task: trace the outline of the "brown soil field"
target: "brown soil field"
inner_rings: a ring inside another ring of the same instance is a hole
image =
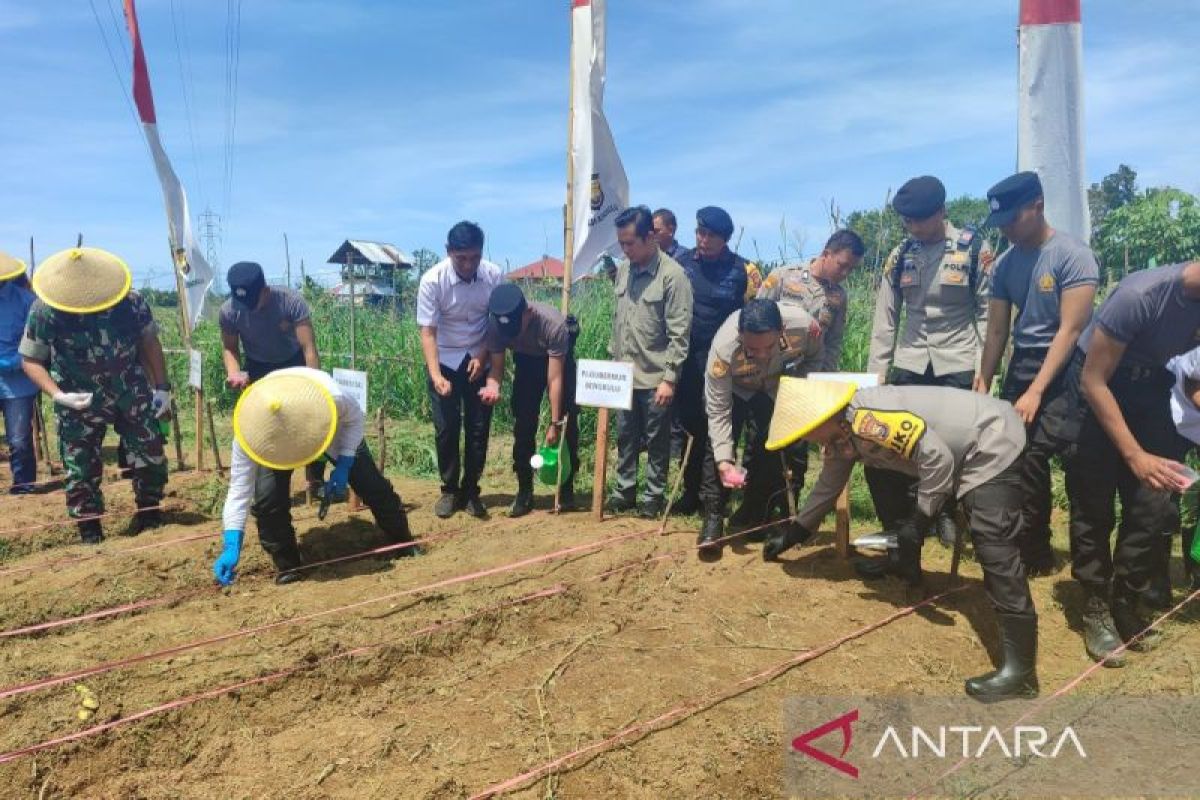
[[[315,568],[304,582],[278,587],[250,524],[238,582],[226,591],[215,588],[209,567],[220,546],[213,477],[184,473],[172,477],[170,525],[134,539],[118,535],[126,518],[107,519],[108,540],[96,549],[73,543],[74,531],[62,525],[8,533],[65,517],[61,491],[0,499],[5,558],[0,563],[0,632],[147,599],[168,598],[161,605],[34,634],[0,637],[0,693],[21,684],[276,621],[278,626],[0,700],[0,752],[7,752],[122,718],[173,700],[294,667],[292,674],[186,705],[0,765],[0,798],[465,798],[542,764],[684,705],[671,719],[510,792],[521,798],[768,798],[782,796],[783,763],[791,736],[780,715],[786,698],[796,695],[959,695],[964,679],[989,669],[997,640],[977,565],[968,557],[963,566],[965,589],[721,700],[737,682],[884,618],[910,603],[905,588],[893,579],[864,584],[832,550],[830,533],[772,565],[761,561],[760,545],[734,542],[715,563],[695,557],[695,519],[672,520],[663,536],[654,523],[625,517],[597,523],[586,513],[505,518],[512,478],[491,481],[491,521],[433,518],[436,484],[395,477],[417,536],[436,537],[420,559],[371,557]],[[1164,645],[1147,654],[1131,654],[1126,668],[1097,670],[1076,693],[1195,695],[1200,689],[1200,609],[1189,607],[1166,624]],[[1089,667],[1077,630],[1080,599],[1067,571],[1032,582],[1041,618],[1040,680],[1046,694]],[[347,555],[382,544],[366,512],[352,514],[338,504],[323,523],[297,493],[295,513],[303,551],[310,562]],[[923,552],[932,593],[948,584],[949,553],[931,541]],[[127,511],[132,504],[128,483],[106,482],[110,510]],[[100,705],[89,721],[80,721],[76,683],[86,685]],[[286,620],[354,603],[359,606],[290,623]],[[144,547],[206,532],[211,538]],[[445,581],[485,570],[495,571],[471,580]]]

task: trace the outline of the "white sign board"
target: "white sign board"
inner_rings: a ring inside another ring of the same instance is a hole
[[[862,373],[838,372],[824,373],[814,372],[805,376],[811,380],[821,380],[855,384],[859,389],[879,386],[879,375],[872,373]]]
[[[355,399],[365,415],[367,411],[368,383],[366,372],[337,368],[333,368],[332,377],[334,381],[342,390]]]
[[[198,389],[202,389],[202,353],[194,349],[189,349],[189,369],[188,382],[189,386]]]
[[[628,362],[621,362],[582,359],[577,362],[576,401],[578,405],[623,410],[630,410],[632,406],[633,378],[633,365]]]

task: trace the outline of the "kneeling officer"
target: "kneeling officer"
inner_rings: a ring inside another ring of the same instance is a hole
[[[924,535],[945,503],[957,497],[968,514],[976,557],[984,572],[984,588],[998,616],[1003,662],[997,670],[966,681],[966,693],[984,700],[1037,695],[1036,658],[1037,618],[1019,548],[1022,496],[1018,458],[1025,445],[1024,425],[1010,404],[989,396],[947,387],[893,386],[859,389],[849,384],[784,377],[780,387],[766,447],[775,451],[803,439],[823,445],[825,452],[822,471],[795,524],[770,539],[763,551],[767,561],[811,536],[848,481],[855,461],[912,477],[918,490],[915,505],[907,510],[897,532],[898,548],[888,559],[886,569],[916,586],[921,583],[920,548]]]
[[[379,472],[364,441],[363,414],[355,399],[344,393],[327,373],[306,367],[278,369],[250,385],[239,398],[233,416],[234,442],[232,447],[229,489],[224,507],[224,549],[213,568],[217,581],[225,586],[234,582],[248,509],[257,518],[261,547],[270,555],[277,570],[276,584],[299,581],[302,562],[290,513],[292,471],[328,455],[335,465],[325,487],[326,497],[344,495],[348,484],[362,498],[390,543],[412,542],[406,513],[390,481]],[[401,557],[420,554],[416,545],[396,551]]]

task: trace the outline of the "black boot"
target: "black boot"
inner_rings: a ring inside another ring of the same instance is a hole
[[[567,483],[560,487],[558,503],[558,512],[566,512],[577,511],[577,507],[573,484]]]
[[[855,569],[859,576],[868,580],[876,579],[891,575],[898,577],[912,587],[922,584],[922,573],[920,563],[920,542],[898,537],[896,548],[889,549],[885,558],[860,559],[855,564]]]
[[[987,674],[968,679],[965,683],[966,694],[985,702],[1015,698],[1031,698],[1037,696],[1039,689],[1036,671],[1037,639],[1037,616],[1031,615],[1002,614],[997,614],[1000,634],[1002,661],[998,668]]]
[[[1103,660],[1106,667],[1123,667],[1125,663],[1124,653],[1105,659],[1123,644],[1117,633],[1108,603],[1100,591],[1091,591],[1088,595],[1083,614],[1084,640],[1086,652],[1093,660],[1098,662]]]
[[[100,519],[87,519],[77,523],[80,536],[81,542],[85,544],[98,544],[105,539]]]
[[[393,531],[385,531],[389,544],[402,544],[414,541],[411,532],[408,521],[407,514],[401,509],[399,527]],[[415,544],[411,546],[390,551],[387,557],[394,558],[403,558],[424,555],[423,548]]]
[[[697,541],[697,545],[710,553],[715,553],[719,554],[724,546],[720,543],[713,544],[724,536],[724,520],[722,511],[718,504],[705,500],[705,512],[703,524]]]
[[[533,474],[526,471],[517,472],[518,484],[518,490],[509,511],[509,517],[519,517],[529,514],[533,507]]]
[[[303,574],[297,570],[303,566],[303,559],[295,542],[280,544],[268,551],[277,572],[274,581],[277,585],[284,585],[303,580]]]
[[[1148,652],[1161,643],[1162,633],[1150,626],[1150,622],[1140,613],[1138,606],[1138,595],[1117,583],[1113,589],[1111,612],[1116,631],[1123,641],[1129,644],[1129,649],[1139,652]]]
[[[764,561],[775,561],[784,552],[794,546],[803,544],[812,538],[813,533],[793,520],[781,526],[782,530],[768,538],[762,552]]]

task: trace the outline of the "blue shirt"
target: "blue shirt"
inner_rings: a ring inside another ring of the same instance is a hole
[[[9,399],[33,396],[38,390],[21,369],[19,356],[17,350],[23,336],[27,317],[35,298],[32,292],[12,280],[0,282],[0,357],[17,359],[17,365],[14,370],[0,370],[0,399]]]

